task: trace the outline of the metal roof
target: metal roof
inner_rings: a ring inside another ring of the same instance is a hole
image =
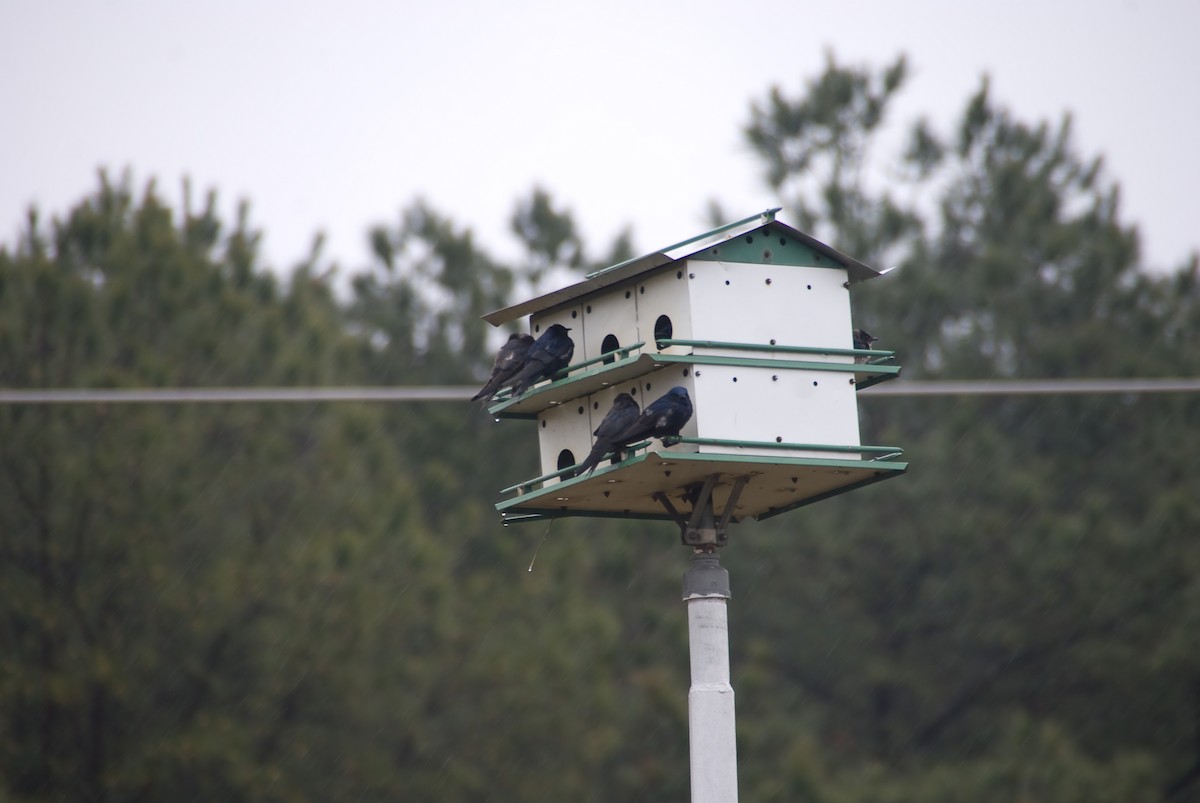
[[[583,281],[538,297],[486,314],[482,319],[497,326],[519,318],[572,302],[582,297],[676,261],[688,258],[709,248],[764,228],[795,240],[847,270],[851,284],[876,277],[883,274],[848,256],[804,233],[775,219],[775,214],[780,208],[773,208],[756,215],[720,227],[659,250],[589,274]]]

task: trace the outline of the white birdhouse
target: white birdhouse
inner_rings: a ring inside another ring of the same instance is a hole
[[[500,397],[490,410],[499,417],[537,419],[542,475],[505,490],[515,495],[496,506],[510,519],[575,515],[678,519],[687,516],[701,493],[714,511],[732,521],[765,517],[902,473],[908,464],[895,461],[901,449],[860,444],[856,391],[900,374],[890,352],[854,349],[850,287],[882,274],[774,218],[774,209],[588,276],[584,281],[484,316],[494,326],[528,315],[535,339],[553,323],[568,327],[576,348],[572,361],[562,376],[536,385],[518,398]],[[607,459],[589,475],[575,476],[574,469],[592,449],[595,431],[618,393],[627,392],[644,408],[676,385],[686,388],[695,411],[676,439],[653,439],[614,464]]]

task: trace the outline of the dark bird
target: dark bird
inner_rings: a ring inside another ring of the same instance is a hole
[[[853,348],[861,350],[867,350],[871,349],[871,345],[879,339],[862,329],[853,329]],[[868,361],[868,357],[864,356],[855,356],[855,363],[864,363]]]
[[[570,329],[558,324],[553,324],[534,342],[527,352],[524,364],[512,379],[512,394],[513,398],[521,395],[531,386],[542,379],[550,377],[568,365],[573,355],[574,341],[566,334]]]
[[[495,359],[489,379],[482,389],[473,397],[472,401],[481,399],[490,400],[500,388],[509,383],[524,366],[528,352],[534,341],[533,337],[527,334],[517,334],[513,333],[501,347]]]
[[[618,442],[617,437],[638,418],[640,407],[629,393],[621,393],[616,396],[610,409],[594,432],[596,438],[593,448],[576,472],[576,476],[592,472],[607,453],[615,449],[619,452],[621,447],[628,444]]]
[[[693,414],[693,405],[685,388],[676,385],[663,396],[648,405],[630,425],[612,440],[616,446],[625,446],[652,437],[660,439],[677,435]]]

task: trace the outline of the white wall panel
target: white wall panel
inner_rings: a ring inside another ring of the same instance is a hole
[[[631,286],[614,288],[604,295],[584,301],[581,305],[584,323],[584,333],[581,340],[577,339],[577,347],[582,343],[583,351],[579,359],[594,359],[604,353],[603,345],[606,337],[611,336],[615,337],[620,348],[638,342],[637,304],[634,295],[637,287]]]
[[[573,455],[573,463],[577,464],[585,458],[591,446],[592,417],[586,399],[578,399],[556,406],[540,414],[538,420],[539,448],[542,474],[548,474],[558,470],[558,458],[562,450],[569,449]]]
[[[848,277],[844,270],[776,265],[713,262],[692,260],[687,263],[688,273],[695,277],[688,282],[692,316],[691,326],[694,339],[746,343],[753,343],[848,349],[853,347],[849,292],[843,285]],[[813,356],[780,355],[779,358],[845,361],[850,359]]]
[[[673,339],[692,339],[694,328],[689,295],[687,287],[689,280],[685,263],[680,263],[666,270],[644,278],[636,286],[638,325],[638,339],[646,343],[645,351],[655,354],[655,325],[661,315],[670,319]],[[690,347],[667,347],[661,353],[690,353]]]
[[[696,366],[699,377],[695,378],[695,395],[697,437],[724,440],[841,445],[859,445],[857,407],[850,373],[797,370],[782,371],[765,368],[702,365]],[[758,454],[781,457],[857,457],[857,453],[844,454],[768,448],[760,450],[708,445],[700,447],[700,452],[720,454]]]

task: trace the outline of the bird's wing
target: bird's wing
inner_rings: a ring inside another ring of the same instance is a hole
[[[616,445],[628,445],[644,439],[652,433],[654,427],[655,413],[648,408],[631,421],[627,427],[611,439]]]
[[[639,412],[636,402],[630,400],[620,404],[614,404],[593,434],[599,439],[611,440],[626,429],[637,419]]]
[[[493,375],[501,375],[510,376],[515,374],[525,362],[529,349],[529,345],[518,341],[514,341],[503,346],[497,357],[493,370]]]

